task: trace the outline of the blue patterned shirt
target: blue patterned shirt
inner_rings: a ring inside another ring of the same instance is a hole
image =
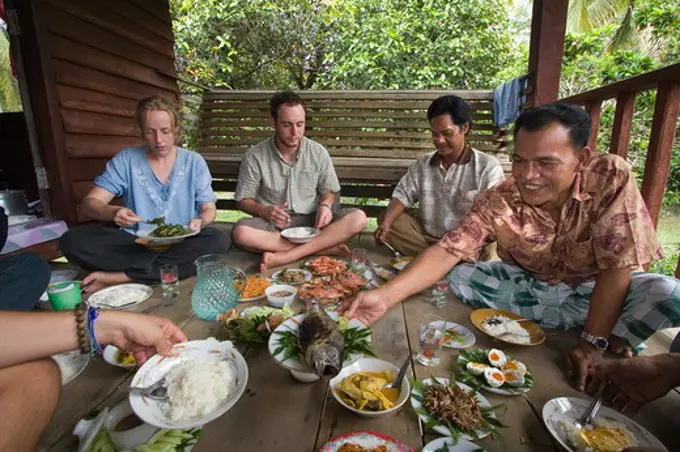
[[[204,158],[197,153],[177,147],[177,156],[167,184],[161,183],[153,172],[148,162],[146,145],[123,150],[107,163],[104,173],[93,180],[95,185],[113,194],[117,197],[122,197],[123,204],[134,212],[143,220],[149,220],[161,216],[165,217],[167,223],[187,225],[190,220],[198,216],[202,205],[217,202],[212,189],[212,177]],[[141,223],[125,230],[133,233],[137,228],[146,229],[156,226]]]

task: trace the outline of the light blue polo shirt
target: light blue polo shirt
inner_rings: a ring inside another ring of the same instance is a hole
[[[135,212],[143,221],[163,216],[168,224],[188,225],[189,221],[199,215],[201,206],[208,203],[215,203],[217,199],[212,189],[212,177],[205,161],[200,154],[177,147],[177,157],[167,184],[161,183],[153,172],[147,159],[147,146],[140,146],[124,149],[108,162],[104,173],[93,180],[95,185],[108,191],[118,197],[122,197],[123,205]],[[156,227],[143,222],[124,230],[133,233],[138,229],[148,229]]]

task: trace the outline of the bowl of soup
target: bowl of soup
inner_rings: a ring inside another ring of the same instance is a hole
[[[270,305],[277,308],[281,308],[287,304],[292,304],[297,293],[297,289],[290,285],[275,284],[270,286],[264,291]]]

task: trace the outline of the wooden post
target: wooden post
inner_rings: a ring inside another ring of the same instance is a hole
[[[680,257],[679,255],[677,267],[675,273],[675,278],[676,278],[680,279]]]
[[[588,147],[594,152],[596,152],[597,138],[599,129],[599,125],[601,116],[601,109],[602,101],[594,101],[586,104],[586,110],[590,117],[591,121],[591,128],[590,137],[588,143]]]
[[[530,82],[533,86],[533,90],[528,97],[529,104],[533,106],[553,102],[558,99],[558,94],[566,30],[566,25],[568,5],[568,0],[534,0],[532,14],[529,63]]]
[[[615,115],[612,132],[612,139],[610,148],[610,152],[618,155],[626,159],[627,155],[635,103],[636,92],[624,92],[617,95]]]
[[[656,227],[663,198],[664,189],[668,178],[672,153],[672,149],[676,128],[677,119],[680,108],[680,83],[674,81],[661,84],[657,92],[652,127],[641,189],[641,193],[646,204],[653,222]]]

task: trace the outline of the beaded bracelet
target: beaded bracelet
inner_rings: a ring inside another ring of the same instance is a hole
[[[73,312],[76,319],[76,328],[78,344],[82,354],[89,354],[91,351],[91,345],[88,332],[88,305],[85,303],[79,303]]]

